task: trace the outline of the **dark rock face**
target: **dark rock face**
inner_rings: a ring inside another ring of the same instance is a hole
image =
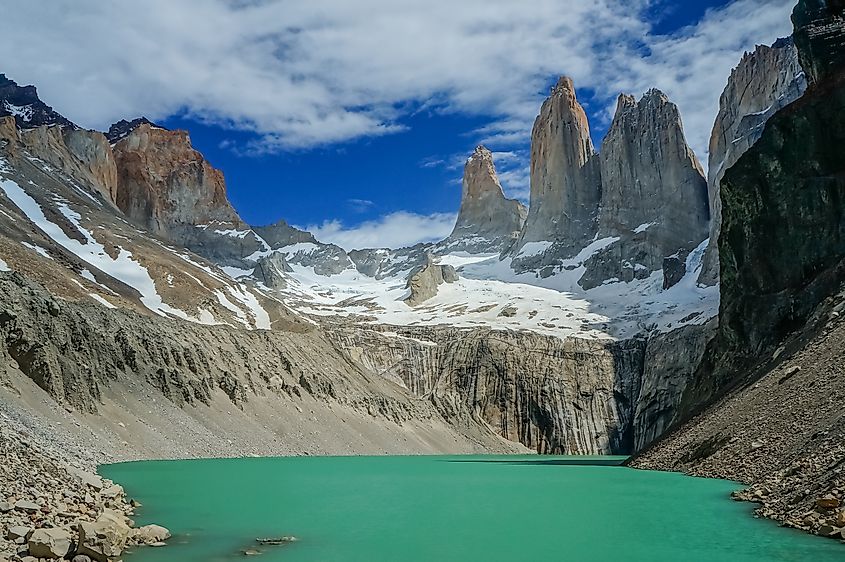
[[[509,248],[518,236],[525,221],[527,210],[520,202],[506,198],[496,172],[492,154],[485,146],[478,146],[466,163],[463,176],[461,205],[456,224],[450,236],[444,243],[452,251],[462,250],[476,253],[491,252],[500,252]]]
[[[108,132],[106,133],[106,137],[111,144],[114,144],[123,139],[141,125],[145,124],[157,128],[164,129],[143,116],[129,121],[121,120],[111,125]]]
[[[708,183],[711,213],[710,239],[699,280],[702,284],[713,285],[719,280],[718,242],[721,226],[721,201],[719,189],[723,175],[761,136],[769,118],[782,108],[800,97],[806,89],[807,85],[805,74],[799,62],[798,52],[792,38],[778,40],[773,46],[758,46],[754,52],[746,54],[732,73],[720,99],[720,108],[710,137]]]
[[[812,329],[807,325],[815,309],[845,281],[845,71],[821,73],[802,98],[782,109],[769,120],[761,137],[725,174],[721,186],[723,221],[719,242],[721,265],[721,290],[720,329],[710,361],[703,365],[685,399],[687,406],[698,405],[719,394],[755,365],[771,357],[771,350],[791,335]],[[828,33],[809,36],[810,46],[802,40],[797,41],[802,60],[811,68],[832,68],[825,62],[843,56],[845,46]],[[818,2],[800,2],[795,12],[796,23],[804,21],[808,9],[819,18]],[[832,3],[826,9],[829,18],[841,18],[843,8]],[[825,57],[822,61],[815,60],[818,52]],[[831,49],[831,45],[841,45],[841,50]]]
[[[5,74],[0,74],[0,116],[14,116],[17,126],[22,129],[38,127],[44,125],[59,125],[63,127],[77,127],[72,122],[53,110],[53,108],[42,102],[39,98],[35,86],[20,86],[15,82],[7,78]]]
[[[273,248],[279,248],[293,244],[304,243],[318,243],[315,237],[309,232],[301,230],[291,226],[285,220],[281,220],[271,225],[252,227],[253,230]]]
[[[799,50],[801,64],[807,74],[808,82],[813,85],[839,74],[845,65],[845,0],[801,0],[795,8],[792,18],[795,28],[794,35],[796,44]]]

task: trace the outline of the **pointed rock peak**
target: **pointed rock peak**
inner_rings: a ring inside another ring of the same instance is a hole
[[[106,135],[107,138],[111,144],[114,144],[121,140],[130,134],[136,129],[142,125],[147,125],[151,127],[162,129],[166,129],[156,124],[145,117],[141,116],[131,121],[121,120],[111,125]]]
[[[43,126],[55,125],[76,128],[76,125],[55,111],[39,99],[35,85],[21,86],[4,74],[0,74],[0,116],[14,116],[18,128],[27,129]]]
[[[551,90],[551,95],[564,93],[566,92],[571,93],[574,97],[575,93],[575,89],[573,79],[567,76],[561,76],[555,86]]]
[[[483,251],[500,250],[504,246],[510,244],[523,225],[527,212],[526,208],[520,202],[506,198],[496,172],[492,152],[480,144],[466,162],[463,175],[461,206],[455,227],[449,239],[453,241],[462,239],[483,240],[482,247],[463,248],[468,251],[483,250]]]
[[[633,95],[622,93],[618,96],[615,118],[617,118],[622,114],[633,108],[635,108],[637,104],[636,98]]]
[[[468,160],[467,164],[475,160],[490,160],[492,163],[492,152],[483,145],[478,145]]]

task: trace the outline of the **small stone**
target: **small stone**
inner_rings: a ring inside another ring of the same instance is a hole
[[[827,495],[824,497],[816,500],[816,506],[825,509],[833,509],[837,508],[841,505],[841,501],[837,498],[831,495]]]
[[[23,511],[29,513],[34,513],[39,511],[41,506],[33,502],[26,500],[20,500],[14,503],[14,508],[19,511]]]
[[[759,441],[753,441],[751,444],[751,448],[752,450],[756,450],[761,448],[765,445],[763,442]]]
[[[72,562],[91,562],[91,558],[85,555],[76,555],[72,560]]]
[[[5,513],[10,511],[15,508],[12,504],[6,501],[0,501],[0,513]]]
[[[10,526],[7,530],[5,537],[9,540],[14,541],[19,538],[26,538],[32,530],[30,527],[22,526]]]

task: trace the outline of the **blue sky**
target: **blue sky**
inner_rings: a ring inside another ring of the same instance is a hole
[[[608,125],[616,96],[622,91],[639,95],[650,87],[660,87],[680,106],[691,145],[706,165],[707,138],[728,73],[745,51],[789,33],[792,0],[703,0],[698,2],[658,0],[521,0],[431,0],[423,4],[398,0],[152,0],[149,6],[117,6],[92,0],[13,0],[0,27],[0,52],[16,52],[0,69],[19,82],[36,84],[43,99],[80,125],[104,130],[112,121],[144,114],[168,127],[189,129],[194,145],[225,174],[231,200],[246,222],[262,225],[280,219],[315,230],[319,238],[347,246],[399,246],[447,235],[459,204],[462,161],[480,141],[492,148],[503,184],[509,195],[528,200],[527,166],[531,124],[549,87],[560,74],[572,75],[588,113],[597,147]],[[37,36],[25,31],[36,18],[43,29]]]

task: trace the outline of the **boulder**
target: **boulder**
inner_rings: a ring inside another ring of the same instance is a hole
[[[60,528],[51,528],[49,529],[37,529],[30,534],[28,541],[29,554],[39,558],[58,559],[62,558],[70,552],[71,544],[71,535],[67,530]]]
[[[140,544],[150,545],[163,542],[172,536],[170,532],[167,528],[157,525],[146,525],[131,531],[131,538],[135,543]]]
[[[79,524],[79,542],[78,553],[85,555],[99,562],[107,562],[109,558],[117,557],[121,554],[125,547],[131,531],[130,527],[126,524],[123,516],[116,512],[106,509],[96,522],[83,522]]]

